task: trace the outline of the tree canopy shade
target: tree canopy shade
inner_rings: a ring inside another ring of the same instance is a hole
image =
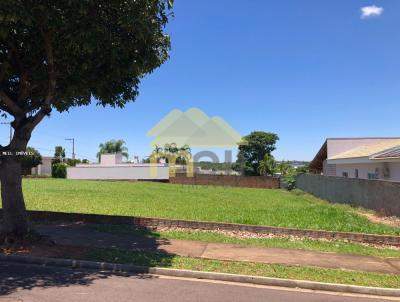
[[[52,0],[1,0],[0,5],[0,115],[13,117],[14,136],[8,146],[0,146],[0,151],[16,152],[25,150],[34,128],[55,109],[60,112],[68,111],[71,107],[87,105],[93,100],[103,106],[122,107],[137,97],[140,80],[147,74],[153,71],[168,59],[170,44],[169,36],[165,32],[165,27],[172,13],[171,8],[172,0],[68,0],[64,1]],[[0,179],[1,183],[4,222],[3,233],[19,236],[27,233],[29,230],[21,187],[21,160],[15,156],[1,157]]]
[[[237,164],[243,172],[244,174],[251,175],[257,175],[260,173],[259,170],[260,162],[263,161],[266,155],[270,155],[272,151],[276,149],[275,145],[279,138],[276,134],[267,132],[258,131],[254,131],[242,139],[247,143],[239,146],[238,160]]]

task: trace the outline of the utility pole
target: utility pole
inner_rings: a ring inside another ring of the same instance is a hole
[[[9,125],[9,131],[10,129],[9,135],[9,139],[11,144],[12,138],[12,127],[11,122],[0,122],[0,124],[5,125]]]
[[[68,138],[64,140],[68,141],[72,141],[72,159],[75,160],[75,139],[73,138]]]

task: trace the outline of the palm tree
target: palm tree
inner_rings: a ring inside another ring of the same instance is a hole
[[[179,148],[178,149],[177,154],[178,152],[177,163],[185,166],[187,163],[188,165],[187,160],[189,158],[191,158],[191,149],[189,145],[186,144]]]
[[[186,144],[179,148],[179,151],[181,151],[185,152],[189,154],[191,154],[191,149],[189,145]]]
[[[169,144],[169,149],[168,151],[173,154],[177,153],[179,150],[179,148],[178,148],[176,143],[173,143]]]
[[[263,160],[261,160],[258,169],[258,171],[260,175],[273,175],[276,173],[277,169],[276,161],[275,160],[273,156],[269,154],[266,154]]]
[[[128,149],[125,145],[125,141],[121,139],[117,140],[113,140],[107,141],[106,142],[99,145],[100,150],[97,154],[98,159],[100,159],[101,154],[108,154],[106,153],[114,154],[119,153],[123,155],[124,157],[128,159],[129,155],[128,154]]]
[[[162,153],[163,149],[163,148],[157,145],[155,145],[155,147],[153,151],[154,154],[158,154]]]
[[[282,176],[285,176],[290,173],[293,167],[292,166],[290,163],[291,162],[283,161],[277,165],[277,169]]]

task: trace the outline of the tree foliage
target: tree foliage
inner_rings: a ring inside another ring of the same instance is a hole
[[[259,175],[259,170],[260,162],[263,161],[266,155],[270,155],[272,151],[276,149],[275,143],[280,139],[276,134],[267,132],[258,131],[254,131],[248,135],[243,138],[246,144],[239,145],[239,149],[238,158],[236,169],[240,169],[244,174],[249,175]]]
[[[55,162],[57,163],[64,162],[66,157],[65,148],[64,148],[61,146],[56,146],[55,149],[53,163]]]
[[[171,0],[2,0],[0,3],[0,116],[13,118],[12,125],[14,132],[11,142],[5,146],[0,146],[0,151],[9,151],[13,153],[25,151],[34,129],[40,122],[54,110],[65,112],[74,107],[88,105],[93,102],[101,106],[123,107],[127,102],[134,101],[138,94],[139,85],[142,78],[153,71],[167,60],[170,47],[170,39],[164,30],[171,15]],[[4,232],[10,235],[20,237],[28,233],[29,225],[25,208],[20,178],[21,163],[17,155],[0,159],[0,166]]]
[[[100,160],[101,154],[115,154],[119,153],[123,155],[125,158],[129,158],[128,149],[125,145],[125,141],[121,139],[117,140],[113,140],[107,141],[106,142],[99,145],[99,151],[97,154],[98,159]]]
[[[165,159],[167,163],[171,159],[175,159],[175,163],[183,165],[187,164],[186,160],[188,156],[191,157],[191,150],[190,146],[186,144],[180,147],[175,143],[166,143],[163,148],[157,145],[155,145],[151,155],[150,154],[150,158],[156,158],[158,162],[161,159]]]
[[[38,120],[37,115],[47,114],[54,108],[61,112],[75,106],[87,105],[95,98],[100,106],[108,105],[122,107],[137,96],[141,77],[157,68],[167,59],[170,46],[169,36],[162,32],[168,20],[168,2],[161,0],[130,0],[120,1],[114,0],[52,1],[2,0],[0,5],[1,11],[0,35],[1,89],[1,110],[12,115],[24,115],[32,118],[33,123]]]
[[[26,152],[27,154],[22,157],[21,161],[22,167],[24,174],[28,174],[29,170],[37,166],[42,163],[42,157],[40,153],[35,149],[31,147],[27,147]]]
[[[60,162],[62,163],[54,163],[52,166],[52,177],[55,178],[66,178],[67,174],[67,164]]]
[[[259,162],[258,171],[260,175],[264,175],[273,176],[278,170],[278,166],[279,166],[272,155],[268,154],[265,154],[264,159]]]

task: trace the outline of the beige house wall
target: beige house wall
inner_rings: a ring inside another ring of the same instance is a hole
[[[358,179],[368,179],[368,173],[374,174],[377,170],[378,179],[383,180],[396,181],[400,181],[400,162],[371,162],[373,163],[357,164],[336,164],[336,175],[326,175],[331,176],[343,177],[343,173],[347,173],[349,178],[356,178],[356,170],[358,170]]]

